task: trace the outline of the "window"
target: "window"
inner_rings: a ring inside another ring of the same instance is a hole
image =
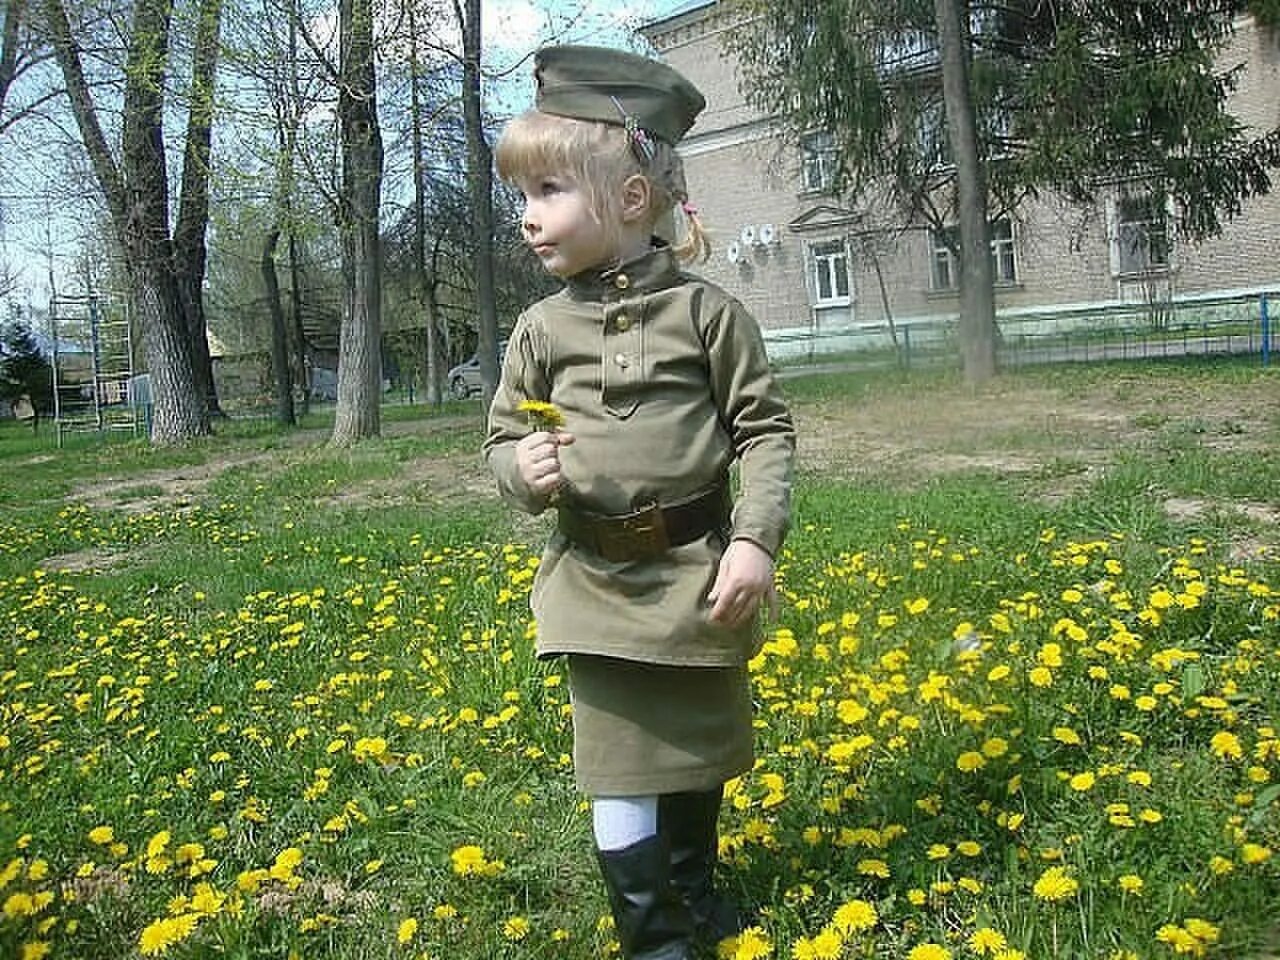
[[[993,282],[998,285],[1011,285],[1017,283],[1017,276],[1013,230],[1011,220],[1006,217],[990,222],[989,228],[991,239]]]
[[[952,165],[949,134],[946,125],[946,118],[944,106],[941,100],[921,102],[917,117],[916,136],[917,148],[920,154],[922,169],[927,172],[938,170]]]
[[[801,169],[802,189],[807,192],[819,192],[831,189],[834,184],[837,164],[837,156],[834,136],[828,131],[818,131],[801,137]]]
[[[936,230],[930,231],[931,268],[930,289],[937,291],[953,290],[958,288],[958,276],[956,258],[951,249],[950,243],[958,243],[957,228],[948,228],[942,231]]]
[[[1152,194],[1131,194],[1118,197],[1115,208],[1115,234],[1113,254],[1113,268],[1117,274],[1140,274],[1167,269],[1170,262],[1170,249],[1167,227],[1167,213],[1162,199]]]
[[[813,294],[815,306],[843,305],[850,301],[850,288],[847,250],[842,240],[815,244],[811,248],[811,256],[813,267]]]
[[[930,231],[930,289],[936,291],[952,291],[959,287],[959,265],[951,247],[959,247],[958,227],[949,227],[942,231]],[[1001,218],[989,223],[992,263],[993,283],[997,285],[1012,285],[1017,283],[1017,268],[1013,228],[1010,218]]]

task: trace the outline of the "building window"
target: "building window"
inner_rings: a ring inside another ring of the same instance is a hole
[[[926,172],[938,171],[952,166],[950,139],[946,125],[946,115],[942,100],[934,100],[921,103],[917,116],[916,133],[917,147],[921,160],[922,169]]]
[[[844,243],[839,241],[814,244],[811,248],[811,257],[813,268],[813,290],[814,306],[828,306],[849,304],[850,300],[850,291],[848,253]]]
[[[829,131],[820,131],[804,135],[800,140],[801,154],[801,171],[802,187],[805,192],[818,192],[830,190],[834,186],[837,163],[837,155],[834,137]]]
[[[1012,223],[1009,218],[1001,218],[990,223],[989,227],[991,239],[993,282],[998,285],[1012,285],[1017,283],[1017,275],[1014,237]]]
[[[950,244],[957,242],[957,232],[955,227],[930,231],[931,270],[930,289],[936,291],[948,291],[958,288],[958,275],[956,258],[952,251]]]
[[[942,231],[934,230],[930,232],[930,289],[936,291],[953,291],[959,287],[959,276],[958,263],[952,247],[959,247],[958,227],[949,227]],[[1017,267],[1013,227],[1010,218],[1002,218],[988,223],[991,247],[993,284],[1008,286],[1017,284]]]
[[[1170,261],[1170,249],[1167,225],[1167,212],[1163,202],[1159,197],[1149,194],[1120,195],[1116,202],[1113,259],[1116,274],[1138,274],[1161,271],[1168,268]]]

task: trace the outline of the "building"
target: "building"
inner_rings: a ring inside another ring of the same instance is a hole
[[[955,321],[959,307],[957,266],[947,244],[931,230],[901,223],[890,210],[852,209],[832,190],[833,144],[820,131],[790,145],[746,99],[737,65],[722,43],[731,23],[729,9],[717,0],[695,0],[641,31],[666,61],[687,76],[705,95],[708,106],[681,145],[691,197],[714,235],[717,250],[700,271],[739,297],[760,321],[774,357],[883,345],[902,336],[937,337]],[[1280,294],[1280,189],[1249,202],[1219,237],[1194,246],[1173,240],[1149,197],[1115,188],[1092,210],[1043,197],[991,226],[997,312],[1002,333],[1043,332],[1102,323],[1134,323],[1135,314],[1206,316],[1256,307],[1262,293]],[[1225,60],[1246,65],[1230,105],[1234,113],[1257,131],[1280,126],[1280,41],[1242,16]]]

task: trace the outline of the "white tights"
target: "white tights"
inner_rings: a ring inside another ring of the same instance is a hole
[[[603,851],[619,850],[658,834],[658,796],[596,797],[592,802],[593,828],[597,847]]]

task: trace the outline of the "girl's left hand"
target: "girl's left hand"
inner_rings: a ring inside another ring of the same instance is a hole
[[[750,540],[738,539],[731,542],[721,558],[716,578],[706,600],[713,605],[709,615],[712,621],[730,627],[737,627],[749,620],[762,604],[768,608],[772,617],[777,618],[778,601],[774,580],[774,566],[772,558],[765,550]]]

